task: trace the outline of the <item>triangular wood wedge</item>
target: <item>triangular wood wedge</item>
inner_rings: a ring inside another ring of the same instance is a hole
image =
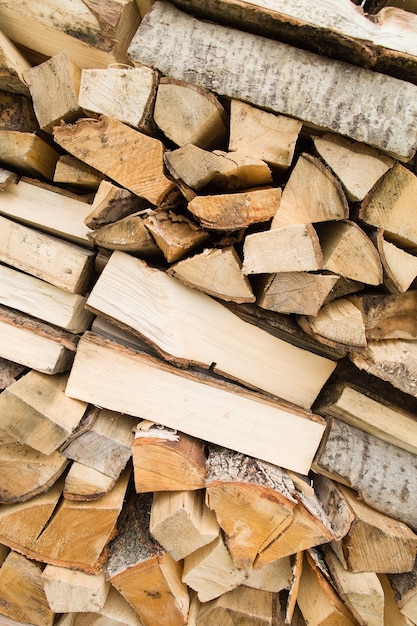
[[[96,191],[103,179],[103,175],[101,173],[75,158],[70,155],[62,155],[59,159],[56,165],[53,180],[54,184],[64,185],[78,189],[92,190]]]
[[[159,247],[154,240],[145,226],[143,212],[142,211],[129,215],[118,220],[95,229],[88,234],[89,239],[97,245],[110,250],[121,250],[138,254],[142,257],[149,258],[160,256],[161,252]]]
[[[216,147],[225,137],[227,132],[226,125],[226,112],[213,93],[199,86],[164,76],[160,81],[157,92],[154,111],[154,118],[156,123],[166,136],[179,146],[183,146],[187,144],[192,144],[205,149]]]
[[[63,495],[66,499],[75,500],[95,500],[100,498],[109,492],[114,487],[116,480],[97,470],[77,462],[73,461],[66,475],[64,484]]]
[[[401,247],[415,249],[417,242],[417,221],[412,207],[417,193],[417,178],[415,174],[400,163],[396,163],[377,183],[364,200],[359,213],[359,218],[372,226],[383,229],[394,243],[398,243]]]
[[[201,223],[203,227],[221,231],[226,230],[236,230],[245,228],[252,224],[266,222],[271,219],[278,209],[281,199],[281,188],[266,188],[252,191],[206,196],[197,196],[188,203],[188,209]]]
[[[195,626],[216,626],[220,624],[255,624],[265,626],[274,626],[279,608],[279,600],[276,594],[262,590],[252,589],[241,585],[213,600],[202,604],[195,621]]]
[[[378,229],[376,239],[376,243],[383,267],[384,273],[384,286],[392,293],[403,293],[408,290],[417,276],[417,257],[397,246],[386,238],[382,229]]]
[[[53,131],[54,139],[58,144],[72,155],[96,169],[137,195],[145,198],[153,204],[157,205],[173,187],[173,183],[166,178],[163,171],[163,158],[164,146],[159,140],[148,136],[114,119],[103,115],[99,120],[91,119],[82,119],[72,125],[56,126]],[[139,159],[141,163],[141,168],[135,167]]]
[[[289,589],[292,576],[292,569],[290,559],[289,557],[285,557],[274,561],[257,570],[248,567],[248,577],[243,584],[247,586],[277,593],[284,589]]]
[[[319,154],[333,171],[342,183],[346,192],[348,200],[354,202],[361,201],[383,175],[394,165],[394,159],[366,144],[354,141],[336,134],[326,134],[321,137],[313,137],[314,146]]]
[[[94,626],[98,623],[102,626],[144,626],[138,614],[117,590],[111,586],[104,605],[102,609],[93,612],[69,613],[63,614],[60,619],[56,622],[56,626]]]
[[[221,304],[203,293],[188,287],[166,273],[148,266],[142,261],[121,252],[114,252],[99,278],[88,299],[88,306],[95,311],[128,327],[142,336],[159,350],[166,357],[176,362],[197,363],[210,368],[214,362],[215,370],[235,379],[273,394],[300,406],[309,407],[335,366],[332,362],[283,341],[240,319]]]
[[[241,261],[234,247],[229,245],[228,247],[206,249],[201,253],[185,259],[174,264],[169,268],[168,273],[189,286],[212,296],[225,300],[239,303],[246,302],[254,302],[255,298],[249,280],[241,271]]]
[[[49,564],[45,568],[42,573],[42,583],[49,607],[56,613],[79,612],[96,612],[103,608],[110,589],[110,584],[105,578],[105,572],[101,571],[96,574],[89,574],[80,570],[75,570],[67,568],[54,566]]]
[[[415,314],[417,303],[417,291],[410,291],[406,293],[395,295],[364,294],[362,295],[351,296],[350,300],[361,312],[363,318],[365,329],[367,340],[401,339],[412,340],[417,340],[417,322]]]
[[[385,624],[395,626],[413,626],[413,624],[401,611],[399,607],[394,593],[387,575],[383,574],[379,574],[379,579],[384,592],[384,616]]]
[[[25,95],[29,95],[29,91],[23,76],[24,71],[30,68],[30,64],[16,46],[6,36],[3,32],[0,32],[0,89],[4,91],[9,91],[13,93],[20,93]]]
[[[383,276],[382,265],[377,251],[372,242],[362,229],[355,222],[348,220],[320,224],[316,227],[323,253],[323,269],[356,281],[371,285],[378,285],[382,283]]]
[[[417,560],[410,572],[398,574],[393,574],[388,576],[389,582],[394,592],[397,603],[401,613],[411,620],[414,624],[417,619],[417,586],[416,584]]]
[[[280,272],[266,276],[257,292],[256,303],[262,308],[286,314],[316,315],[322,306],[339,279],[338,275],[330,274],[310,273],[304,272]]]
[[[346,219],[349,214],[349,210],[345,194],[339,181],[319,159],[303,152],[298,159],[285,186],[282,196],[281,204],[272,221],[271,228],[279,228],[298,223],[314,223],[332,220],[339,220]]]
[[[45,140],[31,132],[22,132],[11,130],[0,130],[0,163],[18,171],[19,173],[36,178],[45,178],[52,181],[59,155],[58,151],[51,147]]]
[[[4,131],[31,132],[36,133],[40,129],[33,108],[31,99],[25,95],[5,92],[0,92],[0,100],[1,104],[0,117],[0,128]]]
[[[323,263],[323,257],[318,236],[312,225],[301,223],[246,235],[243,251],[244,259],[242,269],[243,274],[266,274],[282,272],[313,271],[322,269]]]
[[[96,229],[138,212],[147,208],[147,202],[133,193],[106,180],[102,180],[98,188],[90,207],[91,212],[85,217],[85,225],[92,229]]]
[[[229,152],[238,151],[262,159],[271,166],[286,169],[291,165],[297,139],[302,127],[301,121],[284,116],[275,114],[259,109],[239,100],[232,99],[230,106],[230,125]]]

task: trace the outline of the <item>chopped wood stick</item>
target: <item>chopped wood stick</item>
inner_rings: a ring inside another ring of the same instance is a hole
[[[88,234],[89,239],[99,246],[112,250],[120,250],[135,253],[146,258],[151,258],[161,256],[161,251],[146,227],[142,211],[126,216],[121,219],[97,228]]]
[[[383,574],[379,574],[379,579],[384,592],[384,616],[385,624],[392,626],[413,626],[412,622],[402,613],[395,598],[395,596],[387,575]]]
[[[60,185],[67,185],[71,187],[80,188],[90,190],[97,190],[103,179],[103,175],[95,169],[88,166],[77,159],[69,155],[63,155],[58,159],[55,170],[53,180],[54,183]]]
[[[0,130],[0,163],[9,167],[17,170],[20,174],[36,178],[40,177],[52,181],[57,161],[59,157],[59,153],[40,137],[31,132],[23,132],[12,130]]]
[[[215,626],[228,623],[233,624],[243,623],[254,624],[261,626],[274,626],[279,608],[279,600],[276,594],[263,590],[253,589],[240,585],[234,589],[223,594],[219,597],[211,601],[202,603],[195,621],[196,626]]]
[[[0,92],[0,129],[4,131],[35,132],[39,130],[39,125],[36,119],[31,100],[27,95],[4,92]]]
[[[110,588],[110,583],[106,580],[104,571],[94,574],[89,574],[80,570],[74,570],[67,568],[54,566],[49,564],[44,569],[41,577],[48,604],[52,611],[56,613],[79,612],[96,612],[102,609],[107,598]]]
[[[144,626],[138,614],[117,590],[111,586],[104,605],[100,610],[92,612],[78,613],[65,613],[62,622],[57,622],[56,626],[96,626],[97,622],[104,626]]]
[[[402,614],[413,622],[417,619],[417,586],[416,584],[417,560],[414,564],[413,569],[408,572],[388,575],[388,579],[394,593],[397,604]]]
[[[85,218],[85,225],[92,229],[96,229],[143,210],[148,206],[146,201],[127,190],[114,184],[106,180],[102,180],[92,202],[91,211]]]
[[[0,390],[2,391],[8,387],[11,384],[16,381],[19,376],[23,374],[27,371],[26,367],[12,361],[0,357]]]
[[[338,275],[330,274],[311,273],[303,271],[297,272],[291,272],[280,272],[268,275],[263,280],[257,291],[257,304],[262,308],[286,314],[310,315],[316,316],[339,279]]]
[[[24,72],[32,66],[15,45],[3,32],[0,32],[0,90],[7,91],[14,93],[19,93],[25,95],[29,95],[29,91],[23,76]]]
[[[115,485],[116,480],[97,470],[82,464],[76,461],[73,461],[66,475],[64,484],[63,495],[66,499],[75,500],[96,500],[107,494]]]
[[[417,304],[417,291],[411,291],[403,294],[391,295],[366,294],[353,296],[350,299],[361,312],[364,323],[366,336],[368,340],[401,339],[412,340],[417,339],[417,320],[415,320],[415,312]]]
[[[384,285],[390,293],[403,293],[408,290],[417,276],[417,257],[400,248],[390,241],[386,239],[384,231],[378,228],[376,239],[376,243],[383,267],[384,273]]]
[[[289,557],[285,557],[266,564],[263,568],[257,569],[247,568],[248,577],[243,584],[247,586],[277,593],[284,589],[289,589],[292,573],[291,563]]]

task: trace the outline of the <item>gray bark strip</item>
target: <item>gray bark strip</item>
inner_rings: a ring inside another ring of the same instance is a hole
[[[134,62],[154,67],[168,76],[202,86],[219,94],[243,100],[260,107],[300,119],[311,125],[347,136],[353,139],[373,145],[406,161],[412,157],[417,147],[417,86],[406,82],[343,62],[320,57],[316,54],[256,35],[196,19],[180,11],[167,2],[157,1],[141,23],[130,45],[129,54]]]

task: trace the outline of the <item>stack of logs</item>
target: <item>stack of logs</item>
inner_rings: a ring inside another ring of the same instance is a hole
[[[210,2],[110,0],[104,5],[88,0],[29,8],[23,0],[0,4],[0,624],[43,626],[251,626],[412,626],[417,623],[417,247],[415,151],[417,147],[417,60],[415,14],[387,8],[371,19],[349,1],[338,3],[330,17],[319,1],[314,14],[289,15],[268,6],[230,0]]]

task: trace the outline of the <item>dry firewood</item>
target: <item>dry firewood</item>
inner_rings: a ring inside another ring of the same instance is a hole
[[[0,304],[20,311],[74,333],[80,333],[88,328],[94,316],[85,308],[86,298],[78,294],[69,293],[44,281],[9,267],[0,264]]]
[[[103,180],[100,185],[94,197],[91,207],[91,212],[85,218],[85,225],[92,229],[96,229],[143,210],[147,207],[147,202],[126,189],[119,187],[107,180]]]
[[[116,480],[105,474],[97,470],[77,462],[73,461],[66,475],[63,491],[64,498],[72,500],[95,500],[100,498],[109,492],[114,487]]]
[[[0,391],[2,391],[15,381],[23,374],[27,371],[26,367],[12,361],[0,357]]]
[[[79,612],[95,612],[100,611],[103,607],[110,589],[110,583],[106,580],[104,571],[94,574],[89,574],[80,570],[74,570],[49,564],[44,569],[41,576],[44,589],[48,604],[52,611],[56,613]]]
[[[143,212],[139,211],[121,219],[97,228],[88,233],[89,239],[97,245],[112,250],[119,250],[135,253],[146,258],[153,258],[161,255],[161,251],[159,247],[155,242],[145,225]]]
[[[325,303],[330,302],[335,299],[341,297],[363,290],[366,286],[362,283],[342,276],[339,276],[337,281],[326,299]]]
[[[212,298],[194,289],[188,288],[179,281],[163,272],[149,267],[142,261],[116,250],[106,265],[88,299],[88,306],[94,311],[128,327],[142,336],[157,348],[165,358],[181,363],[196,363],[209,367],[214,363],[215,370],[252,386],[266,391],[305,408],[309,407],[334,368],[334,363],[291,345],[241,320]],[[226,333],[220,333],[220,328],[227,329]],[[179,332],[179,319],[183,330]],[[216,331],[209,330],[215,324]],[[156,337],[154,330],[157,326],[158,330]]]
[[[50,325],[0,305],[0,328],[1,346],[0,353],[2,357],[21,364],[47,374],[54,374],[69,371],[73,360],[77,341],[75,336],[63,330],[58,329]]]
[[[379,579],[384,592],[384,626],[413,626],[412,622],[402,613],[396,601],[394,593],[386,574],[380,574]]]
[[[193,144],[204,149],[208,149],[220,146],[226,136],[226,113],[214,94],[198,85],[169,78],[164,76],[159,83],[155,102],[154,117],[156,123],[166,136],[178,146],[183,146],[187,144]]]
[[[338,275],[302,272],[281,272],[265,276],[257,290],[257,304],[262,308],[286,314],[313,315],[317,314],[339,279]]]
[[[8,38],[4,33],[0,31],[0,90],[29,95],[29,91],[23,77],[23,73],[30,68],[30,64],[27,60],[14,44]]]
[[[200,253],[184,259],[172,265],[168,270],[169,274],[181,280],[184,284],[210,295],[228,301],[233,301],[239,303],[256,301],[248,278],[241,271],[242,263],[234,247],[228,246],[220,249],[213,248],[207,249]]]
[[[110,545],[110,554],[106,572],[108,580],[125,598],[137,612],[144,626],[154,626],[156,622],[162,626],[181,626],[186,623],[189,606],[189,599],[186,585],[181,582],[182,564],[175,561],[152,537],[149,531],[149,517],[152,500],[151,494],[130,495],[124,507],[118,523],[118,534]]]
[[[346,351],[354,349],[358,350],[367,346],[367,342],[365,331],[365,324],[360,309],[350,297],[342,297],[331,301],[323,306],[315,316],[300,316],[296,319],[304,331],[310,333],[317,340],[338,347],[345,347]]]
[[[144,223],[145,227],[149,232],[162,252],[167,262],[172,263],[191,253],[197,248],[207,243],[210,237],[208,232],[199,227],[197,223],[182,215],[169,209],[157,209],[159,210],[147,212],[144,218]]]
[[[93,119],[82,119],[71,125],[56,126],[53,133],[55,141],[63,148],[74,156],[112,179],[140,197],[144,197],[153,204],[158,205],[169,191],[173,188],[174,184],[165,177],[163,169],[163,156],[164,146],[159,140],[148,136],[114,119],[103,115],[99,120]],[[139,160],[142,167],[136,167]]]
[[[57,161],[59,157],[59,153],[40,137],[31,132],[24,132],[9,130],[0,130],[0,163],[17,170],[20,174],[37,178],[45,178],[52,181]]]
[[[111,586],[104,605],[102,609],[93,612],[75,613],[71,612],[63,615],[60,620],[57,621],[56,626],[96,626],[99,624],[101,626],[144,626],[138,614],[115,588]]]
[[[3,192],[9,184],[16,183],[18,182],[18,177],[16,173],[12,172],[1,167],[0,168],[0,191]]]
[[[376,244],[382,262],[384,273],[384,285],[390,293],[403,293],[408,290],[417,276],[417,257],[411,254],[397,246],[386,238],[382,229],[377,229]]]
[[[271,228],[280,228],[294,224],[311,223],[316,223],[325,221],[346,219],[349,214],[349,210],[345,194],[339,181],[319,159],[303,152],[298,159],[285,186],[280,206],[271,223]]]
[[[287,604],[285,614],[285,623],[292,624],[298,624],[297,617],[297,611],[299,616],[300,614],[297,603],[298,594],[303,565],[304,552],[297,552],[293,558],[292,575],[289,584],[289,588]]]
[[[281,188],[265,188],[245,192],[204,196],[197,196],[188,203],[188,209],[201,223],[203,227],[218,230],[236,230],[247,227],[252,224],[266,222],[271,219],[278,209],[281,198]]]
[[[394,574],[388,575],[389,582],[394,592],[395,598],[401,613],[414,623],[417,618],[417,586],[416,581],[417,561],[416,561],[411,571],[398,574]]]
[[[417,455],[416,417],[413,413],[393,404],[389,404],[387,400],[383,398],[372,397],[364,390],[347,381],[334,383],[327,386],[323,394],[315,405],[315,410],[324,416],[334,417],[392,444]]]
[[[270,165],[282,169],[287,169],[291,164],[296,144],[302,125],[301,121],[278,115],[259,109],[239,100],[232,99],[230,106],[230,123],[229,152],[237,151],[261,159]]]
[[[127,47],[140,21],[139,12],[135,0],[111,0],[104,5],[76,0],[69,8],[65,3],[29,5],[23,0],[19,0],[11,7],[4,1],[0,4],[0,20],[4,33],[16,43],[27,47],[45,56],[50,57],[65,50],[79,67],[105,67],[114,62],[128,62]]]
[[[261,626],[273,626],[277,623],[276,619],[279,609],[279,600],[277,595],[266,591],[249,588],[241,585],[213,600],[202,604],[195,621],[195,626],[216,626],[220,624],[223,626],[229,626],[240,623],[255,624]]]
[[[363,200],[367,194],[381,177],[394,165],[394,159],[363,143],[356,142],[335,134],[326,134],[321,137],[313,137],[314,146],[319,154],[333,171],[343,184],[348,200],[354,202]]]
[[[397,162],[377,183],[364,200],[359,213],[359,217],[362,221],[375,227],[383,229],[393,243],[399,243],[400,247],[415,249],[417,242],[417,223],[414,213],[411,209],[417,190],[417,178],[415,174]]]
[[[247,571],[248,576],[243,584],[247,586],[272,592],[277,593],[284,589],[289,589],[292,576],[292,570],[289,556],[267,564],[263,567],[259,569],[248,568]]]
[[[207,462],[206,501],[209,507],[215,511],[218,522],[225,533],[225,541],[234,563],[240,569],[246,569],[252,566],[258,553],[281,533],[291,523],[296,500],[293,495],[294,485],[286,472],[280,468],[225,448],[211,447]]]
[[[53,182],[60,185],[64,184],[71,187],[79,188],[96,191],[103,179],[103,175],[95,169],[88,166],[84,163],[75,158],[70,155],[63,155],[58,159],[53,178]]]
[[[103,69],[84,69],[81,74],[81,80],[78,101],[79,106],[88,112],[99,114],[105,114],[144,132],[150,132],[151,112],[157,88],[157,74],[150,68],[143,66],[135,68],[127,66],[115,67]]]
[[[137,492],[181,491],[202,489],[205,484],[206,471],[205,446],[203,441],[179,432],[151,423],[141,422],[136,430],[135,436],[132,447],[135,487]]]
[[[328,418],[327,429],[313,464],[313,469],[316,473],[326,476],[351,487],[357,491],[362,499],[370,506],[381,512],[414,528],[416,524],[414,512],[417,495],[417,474],[414,455],[359,429],[344,423],[334,418]]]
[[[415,318],[415,311],[417,304],[417,292],[411,291],[403,294],[394,295],[364,294],[351,297],[351,300],[361,312],[364,322],[366,336],[368,340],[401,339],[413,340],[417,339],[417,326]]]
[[[101,410],[91,425],[90,429],[84,431],[78,437],[74,437],[68,445],[62,448],[62,454],[68,458],[99,471],[113,479],[117,480],[130,458],[132,453],[131,449],[133,438],[133,432],[138,420],[130,416],[107,410]]]
[[[202,547],[191,554],[184,559],[184,570],[182,580],[192,589],[196,591],[200,602],[208,602],[237,587],[242,584],[247,577],[247,572],[243,569],[238,569],[234,563],[226,546],[221,537],[219,535],[214,541],[207,545]]]
[[[297,599],[297,603],[306,622],[310,626],[325,626],[328,624],[337,624],[337,626],[353,626],[357,623],[350,611],[341,600],[333,588],[308,553],[305,553],[306,557],[304,560]]]
[[[86,331],[78,345],[77,354],[66,391],[69,396],[131,414],[150,420],[163,419],[168,426],[194,436],[294,470],[306,474],[311,466],[310,458],[314,453],[323,433],[323,423],[314,415],[250,391],[200,372],[186,371],[142,353],[136,352]],[[107,372],[100,365],[108,359],[113,363],[112,370]],[[92,385],[92,372],[98,372]],[[156,389],[164,390],[155,394]]]
[[[81,69],[73,63],[66,52],[61,52],[42,63],[30,68],[24,72],[24,79],[28,85],[39,126],[45,131],[50,133],[53,127],[62,121],[71,122],[81,116],[82,110],[77,103],[81,77]]]
[[[129,47],[129,53],[133,61],[157,68],[166,75],[185,79],[223,95],[244,100],[259,107],[303,120],[309,124],[365,142],[398,156],[405,162],[412,157],[416,149],[415,128],[415,109],[402,109],[401,101],[416,102],[416,86],[372,71],[316,55],[254,34],[199,20],[187,15],[165,2],[158,2],[146,16],[139,27]],[[365,110],[359,103],[368,102],[371,97],[374,103],[372,110]],[[393,109],[394,94],[401,94]],[[305,103],[314,101],[315,105],[306,108]],[[357,123],[357,115],[361,115],[361,124]],[[378,108],[376,120],[374,111]]]
[[[35,132],[39,129],[39,125],[35,116],[31,99],[25,95],[0,91],[0,129],[4,131]]]
[[[325,560],[330,572],[338,594],[361,626],[384,626],[384,595],[382,587],[377,575],[373,572],[351,572],[346,570],[335,554],[331,549],[326,549],[325,554]]]
[[[35,624],[39,626],[53,626],[55,614],[48,604],[42,581],[42,565],[31,561],[21,554],[11,551],[6,558],[0,568],[0,610],[1,614],[23,623]]]
[[[87,236],[87,229],[84,220],[92,208],[85,202],[81,201],[79,197],[55,187],[26,179],[22,179],[16,184],[9,183],[5,190],[0,193],[0,214],[40,230],[86,247],[92,247]]]
[[[299,223],[247,235],[244,241],[243,255],[244,257],[242,269],[243,274],[268,274],[282,272],[317,271],[323,268],[323,257],[318,236],[313,226],[309,223],[303,224]]]
[[[0,261],[34,276],[72,294],[81,294],[85,291],[91,280],[93,271],[94,253],[76,245],[17,223],[0,216],[0,238],[1,244]]]
[[[209,184],[223,190],[234,190],[267,185],[272,183],[271,171],[265,162],[260,159],[248,155],[243,152],[224,152],[219,150],[209,152],[192,144],[187,144],[182,147],[170,152],[165,152],[164,161],[172,177],[179,182],[196,191],[201,190]]]
[[[74,400],[65,396],[65,390],[69,374],[57,374],[52,376],[32,370],[8,387],[0,396],[0,428],[8,433],[18,441],[46,455],[51,454],[60,447],[78,425],[87,407],[86,403]]]
[[[175,561],[179,561],[201,547],[215,540],[219,535],[220,529],[214,513],[204,503],[204,494],[202,490],[194,491],[154,492],[149,528],[151,533],[155,538],[169,553]]]
[[[331,223],[323,223],[316,226],[323,253],[323,268],[329,271],[347,278],[370,285],[378,285],[382,283],[383,276],[382,265],[377,251],[372,242],[362,229],[355,222],[348,220]]]
[[[58,479],[67,467],[68,461],[63,455],[58,452],[46,455],[18,442],[8,434],[1,430],[0,435],[0,503],[9,505],[16,502],[23,502],[47,491]],[[23,532],[18,519],[15,526]]]

